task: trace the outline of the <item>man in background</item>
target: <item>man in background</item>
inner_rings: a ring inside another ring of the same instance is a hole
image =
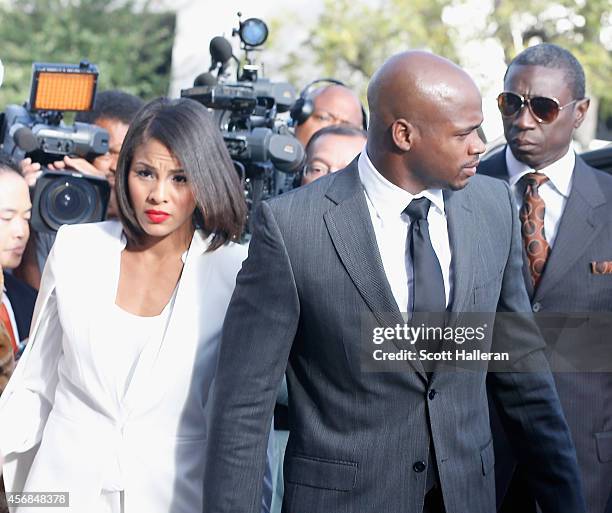
[[[8,157],[0,155],[0,265],[3,275],[2,302],[0,306],[0,321],[9,337],[15,358],[17,358],[27,341],[36,297],[36,291],[12,275],[11,271],[20,265],[29,237],[29,222],[32,207],[28,187],[18,168]]]
[[[612,177],[587,165],[574,151],[571,144],[574,132],[583,123],[590,101],[585,96],[585,76],[581,65],[571,53],[555,44],[541,44],[524,50],[509,64],[504,81],[504,91],[498,98],[507,145],[480,164],[477,172],[506,180],[512,189],[522,224],[524,268],[523,276],[534,312],[561,314],[612,311]],[[589,513],[612,513],[612,373],[592,372],[599,363],[591,360],[595,366],[587,372],[556,372],[554,376],[561,403],[574,440]],[[519,465],[502,510],[509,513],[537,511],[531,491],[533,478],[527,465]],[[509,449],[502,429],[493,416],[493,430],[495,437],[499,498],[503,498],[517,458]],[[588,360],[589,340],[580,339],[581,355]]]
[[[301,185],[306,185],[321,177],[344,168],[360,153],[366,143],[366,131],[348,124],[327,126],[317,131],[310,139],[305,149],[306,162],[301,179]]]
[[[313,109],[311,114],[307,116],[305,120],[299,120],[295,128],[295,135],[302,145],[306,146],[314,133],[324,127],[339,124],[346,124],[361,128],[365,125],[363,108],[357,95],[345,85],[333,84],[318,89],[307,95],[307,99],[313,102]]]

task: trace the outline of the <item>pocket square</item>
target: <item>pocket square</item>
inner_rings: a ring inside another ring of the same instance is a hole
[[[591,261],[591,270],[592,274],[612,274],[612,261]]]

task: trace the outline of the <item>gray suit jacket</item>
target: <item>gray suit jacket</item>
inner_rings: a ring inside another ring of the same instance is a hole
[[[558,228],[557,237],[539,286],[534,294],[526,263],[523,270],[533,310],[541,313],[612,312],[612,274],[592,274],[590,265],[591,261],[612,261],[612,176],[592,168],[577,155],[572,188]],[[589,513],[612,513],[612,373],[581,373],[559,372],[554,374],[560,400],[574,440],[582,476]],[[478,173],[508,180],[504,148],[479,164]],[[506,452],[502,435],[496,438],[498,453]],[[499,477],[507,475],[507,468],[500,468]],[[498,465],[508,467],[512,462],[499,461]],[[588,340],[582,340],[588,352]],[[609,355],[612,359],[612,342]],[[506,483],[500,483],[501,490]]]
[[[408,362],[405,372],[364,372],[360,366],[361,328],[364,317],[391,324],[403,322],[383,269],[355,160],[348,168],[262,205],[257,214],[254,235],[227,314],[217,373],[204,485],[205,513],[258,512],[269,422],[282,373],[287,369],[291,431],[285,459],[284,513],[421,513],[427,480],[423,467],[433,443],[447,513],[491,513],[495,510],[494,463],[484,372],[435,372],[429,384],[420,361]],[[521,277],[521,245],[518,222],[506,183],[476,176],[463,191],[444,193],[452,252],[454,284],[453,312],[528,311],[530,306]],[[496,375],[493,391],[506,423],[521,436],[521,453],[533,464],[534,472],[556,485],[540,490],[549,511],[575,513],[584,511],[575,454],[535,326],[526,319],[514,334],[517,350],[523,355],[513,372]],[[540,372],[519,373],[526,369]]]

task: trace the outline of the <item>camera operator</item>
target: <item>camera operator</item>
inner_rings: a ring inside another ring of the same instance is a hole
[[[144,103],[140,98],[119,90],[109,90],[97,94],[93,109],[86,112],[79,112],[76,116],[75,121],[93,124],[105,129],[109,134],[109,150],[107,154],[96,157],[91,163],[82,158],[74,158],[67,156],[61,161],[57,161],[49,166],[50,169],[73,169],[82,173],[107,178],[111,187],[111,191],[106,218],[115,218],[117,214],[116,201],[114,191],[114,179],[119,152],[131,121],[135,115]],[[17,272],[25,281],[35,288],[39,286],[41,273],[55,238],[55,234],[41,233],[35,233],[29,245],[22,266]],[[31,188],[42,173],[40,164],[34,163],[29,158],[23,160],[20,165],[23,174]]]
[[[142,100],[135,96],[118,90],[111,90],[98,93],[95,101],[93,110],[77,113],[75,121],[93,124],[105,129],[109,134],[109,150],[107,154],[95,158],[91,163],[82,158],[74,158],[66,156],[62,161],[58,161],[48,166],[52,169],[73,169],[82,173],[106,178],[113,185],[118,156],[129,125],[133,117],[143,104]],[[22,172],[28,181],[28,185],[33,186],[42,172],[40,164],[31,162],[31,158],[23,159],[21,164]],[[116,217],[116,208],[115,197],[111,195],[107,213],[107,217],[112,218]]]

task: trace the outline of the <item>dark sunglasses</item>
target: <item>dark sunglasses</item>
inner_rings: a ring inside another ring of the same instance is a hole
[[[559,100],[552,98],[538,96],[527,98],[515,93],[509,92],[502,92],[497,99],[498,107],[503,117],[511,117],[517,115],[526,104],[531,113],[539,123],[552,123],[558,116],[561,110],[579,101],[575,99],[561,107]]]

